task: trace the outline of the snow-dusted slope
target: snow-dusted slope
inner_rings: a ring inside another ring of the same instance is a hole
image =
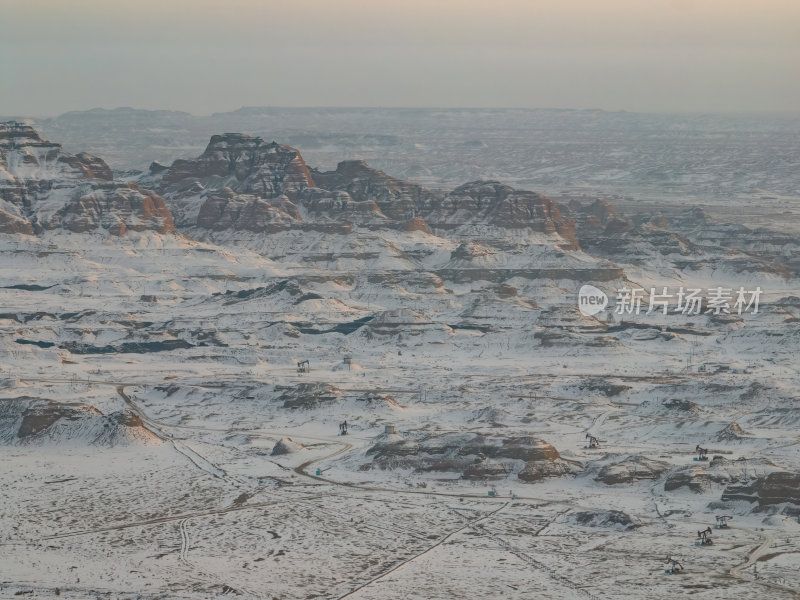
[[[166,233],[174,230],[171,215],[158,195],[127,182],[114,181],[110,169],[102,159],[83,153],[74,155],[63,151],[60,145],[42,140],[31,126],[12,122],[0,125],[0,232],[33,234],[46,230],[62,229],[78,233],[99,230],[122,236],[127,230],[140,231],[150,230]]]
[[[103,190],[79,160],[76,173],[20,164],[21,149],[8,150],[15,173],[3,190],[24,189],[31,206],[7,203],[31,229],[0,234],[0,451],[2,468],[0,544],[14,544],[0,565],[0,593],[100,597],[403,597],[554,597],[636,598],[645,585],[655,598],[702,594],[711,600],[769,592],[774,598],[793,598],[799,583],[792,561],[799,550],[797,355],[800,350],[800,290],[790,268],[781,272],[777,244],[730,243],[719,230],[692,227],[690,215],[625,215],[607,203],[561,203],[495,182],[470,183],[451,192],[429,191],[357,163],[326,174],[305,168],[297,150],[229,134],[215,139],[206,155],[148,175],[177,216],[178,232],[154,226],[115,232],[103,225],[103,214],[123,215],[119,203],[108,203],[95,228],[40,227],[54,188]],[[615,315],[614,294],[621,286],[718,286],[762,286],[760,311],[743,315],[675,312]],[[610,295],[608,310],[591,317],[578,311],[577,292],[589,282]],[[694,539],[721,514],[734,517],[729,529],[714,530],[714,546],[694,546]],[[662,573],[668,553],[686,564],[684,576]],[[709,461],[693,461],[698,443],[709,451]],[[599,438],[600,448],[590,448],[587,434]]]

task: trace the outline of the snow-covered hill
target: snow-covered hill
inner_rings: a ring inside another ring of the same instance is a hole
[[[0,594],[145,597],[395,597],[408,588],[432,591],[425,597],[514,596],[629,598],[647,586],[657,598],[702,593],[709,599],[758,594],[766,584],[774,598],[792,598],[799,581],[790,561],[800,550],[797,401],[800,306],[794,238],[712,221],[687,207],[682,213],[627,214],[609,202],[566,202],[492,181],[471,182],[450,190],[427,189],[358,162],[343,161],[333,172],[308,168],[298,150],[241,134],[216,135],[201,156],[154,167],[136,183],[114,181],[100,158],[67,154],[26,127],[4,126],[0,140],[4,232],[0,234],[0,452],[5,486],[0,486],[0,544],[15,545],[0,568]],[[762,288],[758,311],[715,312],[706,300],[694,314],[679,311],[676,289]],[[609,306],[593,316],[579,311],[578,292],[585,283],[608,295]],[[645,289],[640,313],[614,311],[622,287]],[[733,516],[730,528],[714,530],[714,546],[694,546],[696,535],[723,515]],[[665,312],[648,310],[651,288],[672,290]],[[679,578],[662,574],[665,555],[680,556],[687,573]],[[708,461],[693,460],[698,445],[708,450]]]

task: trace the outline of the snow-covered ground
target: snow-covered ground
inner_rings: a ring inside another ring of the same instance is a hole
[[[422,232],[359,237],[328,235],[291,241],[288,235],[224,246],[146,232],[117,237],[51,232],[40,237],[5,235],[0,238],[0,309],[4,443],[0,445],[0,596],[88,598],[530,598],[796,597],[800,594],[798,505],[741,491],[775,473],[797,473],[800,460],[797,395],[800,334],[796,279],[761,279],[765,292],[759,314],[725,322],[708,315],[639,318],[637,327],[581,316],[575,305],[580,281],[522,277],[504,281],[514,292],[487,281],[436,281],[430,273],[447,267],[453,243]],[[563,268],[595,260],[577,251],[560,258],[545,245],[529,247],[528,263]],[[736,272],[670,272],[669,284],[713,285],[737,281]],[[626,267],[627,280],[602,283],[608,292],[632,280],[647,286],[663,280],[663,268]],[[733,516],[728,528],[713,531],[713,546],[696,546],[697,532],[715,524],[716,515]],[[525,266],[525,256],[494,256],[504,269]],[[682,575],[665,575],[667,555],[681,561]],[[557,460],[530,458],[544,448],[553,445]],[[693,461],[697,444],[709,449],[709,462]],[[272,455],[275,444],[288,436],[290,453]],[[600,438],[600,449],[587,449],[586,433]],[[424,270],[410,257],[425,249]],[[308,359],[311,371],[298,374],[297,363]],[[331,263],[320,260],[323,254],[346,256]],[[346,419],[348,436],[337,435]]]
[[[630,138],[631,116],[570,114],[580,122],[558,134],[568,146],[599,124],[620,125],[564,153],[557,144],[541,156],[531,131],[551,130],[552,112],[520,114],[509,145],[508,111],[487,117],[483,132],[432,128],[387,138],[360,138],[348,156],[375,142],[377,163],[443,186],[462,175],[490,176],[558,191],[557,201],[495,182],[468,182],[449,192],[432,192],[352,160],[327,173],[311,169],[293,148],[236,133],[214,136],[201,157],[117,178],[100,158],[63,151],[19,124],[4,125],[0,164],[0,597],[133,598],[568,598],[794,598],[800,596],[800,450],[798,397],[800,338],[800,246],[792,220],[775,212],[796,199],[796,170],[769,157],[797,147],[789,126],[773,150],[763,152],[775,124],[743,136],[759,159],[741,176],[736,152],[713,177],[706,164],[732,145],[698,145],[697,132],[668,144],[669,118],[636,157],[606,142]],[[707,299],[720,287],[761,291],[758,308],[718,312],[708,303],[682,314],[677,291],[699,288]],[[608,307],[594,316],[579,308],[580,289],[591,282],[590,296],[608,295]],[[342,153],[342,137],[322,135],[310,154],[320,160]],[[615,311],[624,289],[643,288],[642,311]],[[627,195],[628,212],[594,197],[615,189]],[[666,312],[646,310],[665,287],[672,295]],[[706,198],[712,217],[680,194],[688,191]],[[116,159],[140,153],[144,133]],[[640,203],[663,194],[670,199],[656,206]],[[256,129],[270,120],[269,111],[252,122]],[[714,544],[699,543],[705,529]]]

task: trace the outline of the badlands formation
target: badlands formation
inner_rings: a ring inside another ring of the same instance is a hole
[[[778,227],[750,226],[713,217],[700,208],[630,210],[601,198],[551,197],[494,180],[476,180],[443,189],[395,177],[360,160],[343,160],[332,170],[309,167],[298,149],[242,133],[215,134],[197,157],[152,163],[145,171],[113,171],[100,156],[68,152],[22,123],[0,124],[0,353],[0,470],[0,596],[88,598],[517,598],[746,597],[796,598],[800,590],[800,454],[797,356],[800,349],[800,238]],[[761,289],[757,310],[714,310],[707,297],[694,313],[680,311],[678,289]],[[608,297],[608,307],[592,316],[579,309],[579,290],[588,283]],[[623,289],[643,289],[642,311],[617,311]],[[672,291],[667,307],[646,310],[663,287]],[[667,556],[679,561],[684,571],[671,576]],[[694,543],[711,526],[713,545]]]

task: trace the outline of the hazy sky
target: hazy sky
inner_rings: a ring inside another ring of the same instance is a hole
[[[0,115],[44,116],[99,106],[179,109],[199,114],[231,110],[243,105],[302,106],[405,106],[602,108],[611,110],[747,112],[800,111],[800,0],[103,0],[0,0]]]

